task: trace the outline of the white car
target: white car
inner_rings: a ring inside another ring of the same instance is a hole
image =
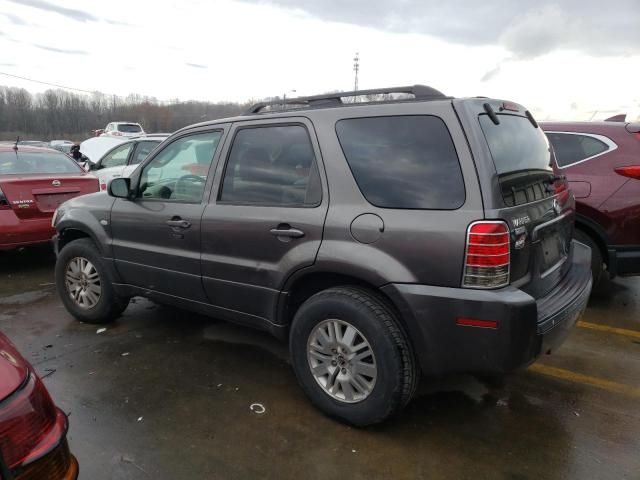
[[[165,136],[156,136],[152,137],[143,137],[123,142],[110,149],[96,162],[90,166],[91,173],[99,178],[99,181],[101,190],[106,190],[109,182],[114,178],[121,177],[128,177],[136,168],[149,154],[154,149],[167,137]]]
[[[145,135],[145,133],[142,127],[139,123],[125,122],[110,122],[106,127],[104,131],[100,136],[128,137],[137,137]]]

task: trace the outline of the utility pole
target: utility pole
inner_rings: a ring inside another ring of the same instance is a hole
[[[358,91],[358,76],[360,65],[359,51],[358,53],[357,51],[353,60],[354,80],[354,91]]]

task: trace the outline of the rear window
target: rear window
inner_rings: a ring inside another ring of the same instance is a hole
[[[5,174],[49,174],[78,173],[84,171],[71,158],[61,153],[53,152],[32,153],[28,152],[0,152],[0,175]]]
[[[507,173],[530,170],[551,170],[551,153],[548,141],[541,129],[534,127],[527,117],[523,117],[503,114],[498,116],[501,124],[495,125],[489,117],[483,114],[479,116],[479,121],[490,150],[498,175]]]
[[[141,127],[139,125],[135,124],[120,124],[117,126],[117,130],[121,132],[130,133],[138,133],[142,131]]]
[[[606,143],[596,138],[586,135],[563,133],[547,133],[547,136],[551,142],[555,150],[557,162],[560,167],[565,167],[583,160],[600,154],[607,151],[609,147]]]
[[[464,183],[458,157],[447,127],[440,118],[433,116],[390,116],[368,118],[346,119],[336,123],[336,132],[343,151],[357,184],[365,198],[373,205],[385,208],[454,210],[462,206],[465,200]]]

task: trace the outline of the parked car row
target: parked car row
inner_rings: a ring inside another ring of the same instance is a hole
[[[538,123],[522,105],[493,99],[452,99],[429,87],[372,90],[371,94],[412,93],[414,100],[384,100],[367,104],[341,103],[346,93],[296,99],[291,110],[273,112],[258,104],[243,116],[199,124],[166,136],[127,137],[117,121],[104,130],[124,133],[88,139],[81,148],[92,156],[91,175],[49,150],[20,146],[0,151],[0,215],[6,214],[0,244],[8,248],[49,239],[56,228],[56,286],[68,311],[83,322],[109,323],[125,309],[131,296],[139,295],[268,331],[289,342],[295,373],[305,393],[323,412],[358,426],[380,422],[408,403],[420,377],[461,371],[502,375],[559,346],[584,310],[592,285],[600,280],[603,262],[611,275],[640,273],[640,248],[638,216],[640,127],[632,122]],[[45,219],[49,226],[25,241],[8,232],[4,225],[35,225],[31,219]]]

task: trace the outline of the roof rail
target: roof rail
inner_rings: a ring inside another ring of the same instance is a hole
[[[378,95],[402,93],[414,95],[415,99],[430,100],[447,98],[443,93],[431,87],[423,85],[412,85],[414,86],[395,87],[332,93],[312,96],[292,98],[290,99],[256,103],[247,110],[244,115],[256,114],[266,107],[277,105],[295,105],[311,107],[319,107],[345,104],[341,98],[371,95]]]

